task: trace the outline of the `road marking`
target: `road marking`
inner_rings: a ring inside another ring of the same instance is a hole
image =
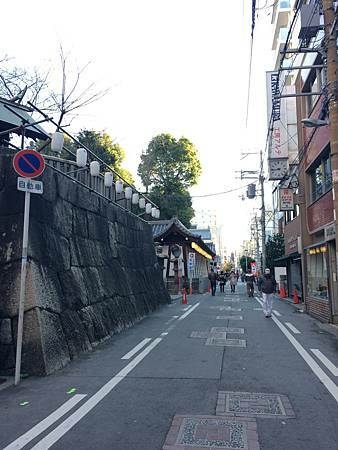
[[[261,311],[264,309],[260,308],[254,308],[255,311]]]
[[[301,334],[301,332],[295,327],[290,323],[289,322],[285,322],[285,325],[295,334]]]
[[[168,335],[168,332],[165,332],[161,333],[161,336],[165,336]]]
[[[171,316],[173,317],[169,319],[165,324],[167,325],[168,324],[179,317],[180,316],[174,315],[176,316]]]
[[[187,306],[188,307],[181,309],[184,311],[186,311],[191,308],[192,305],[191,305]]]
[[[274,317],[271,318],[294,347],[311,369],[318,378],[325,386],[338,403],[338,387],[326,374],[312,357],[296,339],[278,319]],[[262,305],[262,302],[256,296],[256,300]]]
[[[320,350],[316,349],[310,349],[318,358],[327,368],[335,377],[338,377],[338,367],[335,366]]]
[[[281,314],[276,310],[274,310],[273,313],[274,314],[279,317],[281,317]]]
[[[116,386],[148,355],[162,340],[161,338],[157,338],[123,369],[115,376],[104,385],[76,411],[72,414],[57,427],[36,444],[31,450],[47,450],[59,440],[63,436],[87,414],[106,396],[110,393],[112,389]]]
[[[129,359],[135,354],[150,341],[151,341],[151,338],[146,338],[138,344],[130,351],[121,358],[122,359],[124,360]]]
[[[196,304],[180,317],[179,316],[178,321],[180,321],[184,319],[197,308],[200,304],[201,303],[198,303]]]
[[[58,420],[69,411],[87,395],[85,394],[76,394],[43,420],[10,444],[2,450],[15,450],[21,449],[43,432],[54,423]]]

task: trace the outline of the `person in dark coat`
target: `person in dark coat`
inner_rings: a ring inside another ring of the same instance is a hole
[[[258,289],[262,292],[263,304],[263,310],[265,317],[269,318],[271,317],[272,309],[273,296],[276,291],[276,282],[274,278],[270,272],[270,268],[266,268],[264,274],[258,281]]]
[[[224,294],[224,287],[226,283],[226,277],[223,271],[221,271],[219,277],[220,292],[223,292]]]
[[[217,275],[214,271],[214,269],[211,269],[209,274],[208,277],[210,282],[211,288],[211,292],[212,296],[215,296],[216,288],[217,279]]]
[[[247,273],[245,276],[246,285],[247,291],[247,293],[249,297],[253,297],[254,295],[254,286],[255,278],[254,274],[250,273]]]

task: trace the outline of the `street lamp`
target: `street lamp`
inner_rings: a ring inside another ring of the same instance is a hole
[[[328,120],[316,119],[309,118],[305,118],[301,120],[301,121],[305,127],[314,128],[329,125],[329,121]]]

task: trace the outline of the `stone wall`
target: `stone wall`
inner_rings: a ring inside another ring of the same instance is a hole
[[[24,323],[24,338],[22,360],[22,372],[39,375],[48,374],[62,367],[81,353],[91,350],[95,344],[133,324],[162,304],[170,302],[170,298],[165,288],[155,253],[151,229],[147,223],[47,167],[42,177],[44,185],[44,195],[31,194],[31,205],[27,278]],[[0,156],[0,372],[12,371],[14,367],[21,260],[24,193],[16,190],[16,176],[11,165],[12,158]]]

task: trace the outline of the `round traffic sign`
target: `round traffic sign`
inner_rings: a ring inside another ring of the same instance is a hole
[[[35,178],[42,174],[45,168],[45,162],[43,157],[37,151],[33,150],[22,150],[15,154],[13,161],[13,168],[20,176],[28,178]]]

